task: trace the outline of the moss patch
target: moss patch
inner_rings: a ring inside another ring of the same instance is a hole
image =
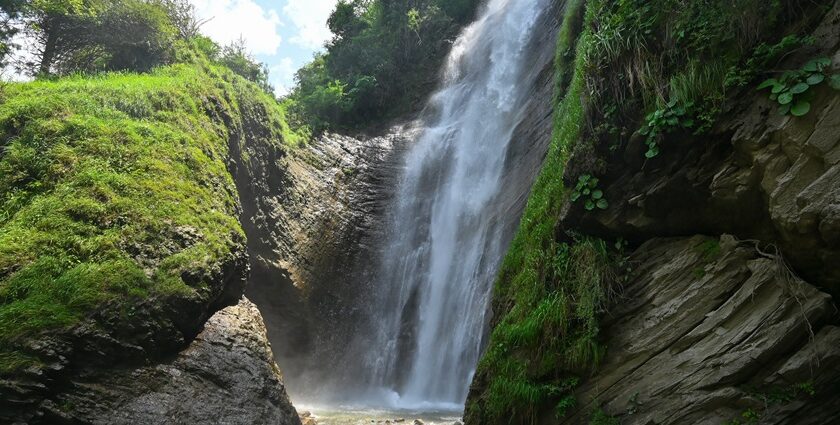
[[[266,139],[293,144],[299,140],[288,128],[282,107],[258,88],[223,68],[195,64],[170,66],[149,74],[111,74],[9,85],[5,89],[0,110],[0,325],[0,373],[6,374],[37,363],[39,359],[22,349],[25,340],[72,326],[107,305],[126,307],[157,297],[191,297],[205,290],[201,281],[184,277],[206,274],[243,245],[244,235],[238,221],[239,204],[234,183],[226,167],[230,137],[243,135],[242,114],[258,105],[261,110]]]

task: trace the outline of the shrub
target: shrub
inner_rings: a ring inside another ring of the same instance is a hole
[[[758,90],[771,89],[770,99],[777,102],[780,106],[778,110],[781,115],[791,114],[798,117],[806,115],[810,110],[813,97],[812,87],[820,85],[827,81],[832,88],[840,90],[840,74],[828,74],[828,68],[831,64],[831,60],[826,57],[810,60],[799,70],[784,71],[779,78],[769,78],[758,86]]]

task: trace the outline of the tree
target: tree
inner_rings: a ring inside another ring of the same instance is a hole
[[[478,4],[479,0],[340,0],[327,22],[334,36],[327,45],[327,54],[316,57],[313,63],[301,69],[297,75],[297,85],[290,97],[299,110],[298,116],[306,118],[313,130],[334,127],[364,125],[389,113],[401,113],[417,105],[436,82],[437,71],[450,45],[461,25],[469,19]]]
[[[90,0],[34,0],[26,3],[17,14],[29,39],[33,40],[36,47],[34,60],[19,65],[23,70],[32,75],[66,74],[74,72],[86,72],[118,70],[146,71],[156,66],[168,63],[172,60],[174,43],[179,31],[174,24],[169,7],[185,0]]]
[[[24,0],[0,0],[0,68],[5,67],[9,55],[15,47],[11,42],[12,38],[20,31],[16,24],[20,14],[25,4]]]
[[[257,62],[249,53],[244,39],[240,39],[229,44],[221,49],[221,55],[218,62],[228,68],[235,73],[250,81],[255,83],[266,92],[273,95],[273,88],[268,80],[268,70],[266,64]]]
[[[159,0],[160,3],[168,13],[172,25],[177,29],[179,37],[183,40],[189,40],[199,36],[199,31],[201,26],[211,19],[199,20],[196,14],[194,5],[187,0]]]
[[[25,65],[33,75],[45,75],[49,73],[54,63],[64,57],[71,54],[80,48],[91,44],[91,27],[95,22],[97,9],[103,5],[92,0],[35,0],[26,4],[21,13],[24,20],[25,30],[37,46],[37,61]]]

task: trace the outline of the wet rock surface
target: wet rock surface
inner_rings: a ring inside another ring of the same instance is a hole
[[[652,239],[639,248],[630,260],[638,266],[619,301],[604,319],[608,352],[597,374],[582,385],[577,394],[580,405],[563,423],[586,423],[592,411],[601,407],[607,414],[618,417],[622,424],[719,424],[753,414],[764,424],[832,423],[840,412],[840,369],[835,366],[840,356],[838,317],[830,296],[793,275],[780,258],[757,249],[754,242],[741,242],[726,234],[720,240],[699,235],[691,238]]]
[[[72,380],[63,391],[42,404],[37,422],[52,424],[67,423],[114,424],[193,424],[198,423],[243,424],[268,423],[283,425],[298,425],[300,421],[285,392],[280,369],[276,366],[261,316],[256,306],[244,298],[237,305],[223,309],[209,319],[201,332],[187,348],[171,359],[152,366],[101,371],[89,371]]]
[[[381,136],[348,136],[328,133],[316,138],[307,146],[288,151],[270,146],[245,146],[245,151],[238,153],[235,176],[243,204],[242,224],[247,236],[252,269],[246,293],[260,308],[269,331],[269,337],[279,347],[275,353],[287,373],[287,381],[297,382],[298,375],[307,372],[316,374],[335,353],[322,352],[325,348],[342,346],[360,321],[353,311],[364,291],[365,278],[358,273],[371,261],[373,247],[384,229],[381,219],[395,188],[401,154],[413,137],[410,123],[384,129]]]

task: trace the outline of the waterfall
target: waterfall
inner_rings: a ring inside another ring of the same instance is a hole
[[[534,65],[527,61],[527,47],[535,32],[536,22],[550,0],[489,0],[476,22],[465,29],[456,41],[446,63],[440,88],[431,98],[417,138],[405,158],[404,168],[389,219],[390,227],[375,276],[371,334],[363,337],[361,356],[367,387],[394,391],[397,407],[422,406],[462,406],[480,353],[482,338],[487,324],[491,287],[507,244],[498,215],[503,214],[498,201],[506,183],[502,178],[506,156],[515,126],[520,120]]]

